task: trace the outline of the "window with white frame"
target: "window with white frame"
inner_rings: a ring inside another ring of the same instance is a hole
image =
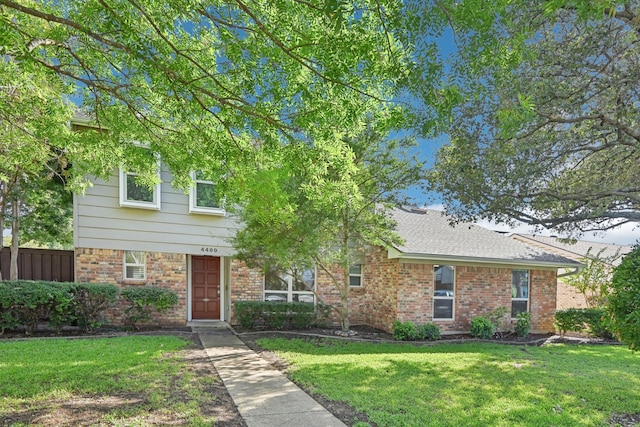
[[[194,184],[190,192],[190,212],[195,213],[202,213],[218,215],[224,215],[225,211],[221,207],[220,201],[215,190],[215,183],[210,179],[201,171],[195,171],[191,173]]]
[[[362,287],[363,281],[363,264],[353,264],[349,269],[349,285],[352,287]]]
[[[146,182],[141,182],[139,174],[122,169],[120,169],[119,179],[120,195],[120,205],[127,207],[134,207],[138,208],[159,210],[161,206],[161,188],[160,165],[160,159],[156,155],[156,168],[157,178],[155,183],[150,186]],[[143,150],[148,151],[146,147],[135,147],[136,150]]]
[[[434,284],[433,307],[433,320],[452,320],[454,316],[455,286],[455,270],[453,266],[443,265],[436,265],[434,268]]]
[[[146,253],[141,251],[125,251],[124,256],[124,276],[125,280],[145,280],[146,276]]]
[[[512,298],[511,317],[514,318],[520,313],[529,311],[529,289],[530,285],[529,280],[529,270],[512,270]]]
[[[315,303],[315,298],[314,292],[316,287],[315,280],[315,269],[309,268],[294,269],[290,272],[285,272],[272,268],[265,271],[264,294],[265,301],[296,302],[300,302]]]

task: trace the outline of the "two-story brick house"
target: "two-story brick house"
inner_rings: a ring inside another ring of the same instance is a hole
[[[158,171],[162,182],[151,190],[136,184],[133,174],[119,169],[107,181],[96,179],[85,194],[74,198],[75,271],[77,281],[112,283],[121,287],[153,285],[174,289],[180,297],[179,306],[160,320],[164,323],[181,325],[202,320],[233,321],[232,302],[240,300],[304,301],[338,304],[339,298],[328,277],[319,271],[303,271],[297,278],[277,272],[263,272],[248,268],[234,257],[234,250],[228,239],[238,229],[238,223],[216,204],[215,184],[195,174],[195,185],[188,194],[171,186],[171,174],[165,170]],[[351,268],[350,316],[352,324],[364,324],[390,331],[395,319],[419,322],[434,321],[446,332],[468,331],[471,318],[499,307],[510,308],[513,315],[521,311],[530,311],[534,331],[553,331],[553,315],[556,305],[556,276],[558,268],[577,268],[581,263],[533,247],[477,226],[466,224],[451,227],[441,212],[398,208],[390,213],[397,222],[397,231],[406,242],[401,246],[388,249],[372,248],[363,256],[363,262]]]

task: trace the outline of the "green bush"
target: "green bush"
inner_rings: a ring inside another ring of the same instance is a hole
[[[164,313],[170,309],[178,305],[178,295],[173,291],[169,289],[152,286],[131,286],[123,290],[121,294],[123,299],[128,303],[128,307],[126,308],[124,313],[126,323],[135,328],[138,323],[151,320],[153,310],[159,313]]]
[[[492,337],[497,333],[501,335],[506,331],[510,330],[510,322],[506,315],[510,312],[508,308],[504,307],[498,307],[493,311],[489,313],[485,316],[491,323],[493,327]]]
[[[417,332],[419,339],[424,340],[437,340],[441,338],[441,331],[438,325],[431,323],[428,323],[417,326]]]
[[[614,338],[614,334],[611,332],[607,323],[606,314],[606,310],[603,308],[590,308],[588,309],[584,309],[585,323],[586,323],[589,335],[609,339]]]
[[[118,294],[118,290],[116,286],[109,284],[77,283],[72,287],[74,313],[78,326],[85,332],[89,332],[94,329],[103,325],[102,313],[112,306],[117,302]]]
[[[411,321],[401,322],[398,320],[393,321],[393,335],[394,339],[404,341],[410,341],[418,339],[418,332],[415,324]]]
[[[571,308],[570,309],[560,310],[556,311],[554,317],[554,324],[556,328],[560,333],[561,337],[568,331],[580,332],[584,330],[584,318],[582,314],[579,309]]]
[[[610,330],[606,318],[606,310],[599,308],[595,308],[579,309],[572,308],[568,309],[555,311],[555,326],[562,336],[568,331],[584,333],[589,333],[590,335],[605,338],[611,338],[614,336]]]
[[[528,335],[531,328],[531,316],[529,312],[522,312],[516,315],[516,319],[517,319],[515,327],[515,332],[518,337],[525,337]]]
[[[610,330],[614,332],[619,339],[626,344],[634,351],[640,350],[640,245],[636,245],[632,251],[624,256],[620,264],[615,268],[612,280],[610,292],[608,296],[608,307],[607,309],[608,319],[607,323]]]
[[[294,328],[297,329],[307,329],[313,326],[325,322],[330,314],[331,307],[320,304],[316,306],[312,304],[303,302],[291,302],[245,301],[238,301],[234,303],[236,319],[240,326],[247,329],[254,329],[259,327],[278,330]]]
[[[25,327],[27,335],[33,334],[39,323],[52,319],[52,327],[59,329],[63,323],[71,318],[69,310],[71,296],[68,284],[53,282],[17,280],[0,282],[0,306],[2,312],[0,329],[16,328],[21,325]]]
[[[477,316],[471,320],[471,324],[470,333],[473,337],[484,339],[492,339],[495,332],[495,327],[493,323],[487,317],[481,316]]]

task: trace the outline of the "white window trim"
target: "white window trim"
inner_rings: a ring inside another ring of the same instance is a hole
[[[520,269],[516,269],[512,270],[512,281],[511,286],[513,286],[513,272],[518,271],[527,271],[527,297],[525,298],[516,298],[512,297],[510,301],[526,301],[527,305],[526,311],[525,312],[529,313],[530,311],[530,303],[531,281],[531,274],[530,270]],[[512,320],[516,319],[516,317],[512,317]],[[511,312],[512,313],[513,312],[513,308],[512,307]]]
[[[263,296],[262,300],[265,301],[266,295],[267,293],[271,294],[275,294],[286,295],[286,302],[293,302],[293,295],[309,295],[313,296],[314,306],[317,302],[315,291],[293,291],[293,277],[290,273],[285,273],[286,277],[287,285],[287,291],[277,290],[266,290],[266,276],[263,275]],[[318,268],[314,267],[314,289],[317,289],[317,269]]]
[[[359,265],[360,267],[360,273],[358,274],[354,274],[350,272],[349,273],[349,286],[352,288],[362,288],[364,283],[363,278],[364,280],[364,264],[362,263],[356,263],[351,266]],[[351,277],[359,277],[360,279],[360,284],[358,285],[351,285]]]
[[[215,186],[215,182],[207,180],[197,180],[195,171],[191,171],[191,178],[193,179],[194,183],[190,190],[189,199],[189,212],[192,213],[213,215],[222,216],[226,215],[225,209],[218,207],[202,207],[196,205],[197,199],[197,193],[196,189],[197,183],[210,184]]]
[[[146,280],[146,252],[142,251],[124,251],[123,256],[123,276],[125,281],[141,281]],[[127,263],[126,256],[127,252],[142,252],[144,255],[144,259],[143,263],[138,264],[132,263]],[[127,267],[131,267],[129,266],[136,267],[143,267],[143,278],[133,278],[127,277]]]
[[[436,286],[436,279],[435,270],[436,268],[446,266],[444,265],[434,265],[433,272],[433,298],[432,319],[435,321],[454,321],[456,312],[455,311],[456,279],[456,271],[455,266],[449,265],[445,265],[452,268],[453,272],[453,296],[435,296]],[[435,317],[435,304],[436,300],[452,300],[452,310],[451,308],[452,316],[449,318],[439,318]]]
[[[137,173],[127,171],[121,168],[119,170],[119,201],[121,207],[131,207],[144,209],[159,210],[161,209],[161,186],[162,182],[161,177],[161,164],[159,155],[155,154],[156,160],[156,170],[158,181],[153,188],[153,201],[151,202],[136,201],[132,200],[127,200],[126,193],[127,189],[126,182],[129,176],[137,176]],[[145,148],[149,148],[142,144],[137,144],[135,145]]]

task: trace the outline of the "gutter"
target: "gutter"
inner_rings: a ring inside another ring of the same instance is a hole
[[[478,257],[464,257],[452,255],[412,253],[403,253],[394,248],[388,250],[388,259],[415,260],[424,260],[440,262],[453,262],[466,264],[470,263],[479,264],[491,264],[540,267],[553,268],[574,268],[573,272],[567,274],[574,274],[585,266],[579,262],[565,263],[552,262],[546,261],[524,260],[501,259]]]

